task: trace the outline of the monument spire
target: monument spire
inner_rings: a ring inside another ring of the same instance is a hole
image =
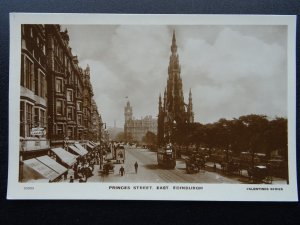
[[[194,121],[194,114],[193,110],[192,95],[191,89],[190,87],[189,95],[188,110],[188,122],[193,123]]]
[[[173,30],[173,34],[172,41],[171,49],[172,55],[176,55],[177,51],[177,46],[176,41],[175,30]]]
[[[162,105],[161,94],[159,94],[159,114],[162,110]]]
[[[172,136],[173,129],[174,123],[177,124],[194,123],[194,117],[192,101],[192,94],[190,88],[187,105],[184,101],[183,84],[181,74],[181,69],[179,61],[179,56],[177,52],[177,47],[175,30],[173,30],[172,41],[170,49],[171,49],[171,52],[169,60],[168,71],[167,85],[164,91],[163,102],[162,101],[161,95],[159,96],[158,131],[158,142],[163,144],[166,140],[164,138]]]

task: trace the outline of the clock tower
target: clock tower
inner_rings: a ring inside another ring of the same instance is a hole
[[[133,113],[132,110],[132,106],[130,106],[130,102],[128,100],[127,103],[124,109],[125,123],[131,120],[132,120]]]

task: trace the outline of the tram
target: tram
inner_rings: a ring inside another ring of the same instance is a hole
[[[124,163],[125,161],[125,149],[123,145],[118,145],[115,150],[115,158],[117,163]]]
[[[170,144],[167,145],[163,147],[159,148],[158,148],[157,152],[157,156],[158,166],[159,166],[166,169],[174,169],[176,165],[176,153],[175,151]]]

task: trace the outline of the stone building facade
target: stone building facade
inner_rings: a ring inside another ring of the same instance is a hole
[[[78,58],[72,54],[72,50],[69,44],[69,36],[67,30],[62,31],[61,25],[45,24],[46,25],[27,24],[21,26],[21,59],[20,82],[20,121],[19,178],[19,182],[30,182],[40,180],[47,180],[50,182],[58,182],[67,177],[68,169],[74,165],[79,157],[85,157],[88,153],[87,149],[92,150],[98,148],[102,132],[101,128],[102,124],[101,116],[93,99],[93,90],[90,78],[90,68],[88,64],[84,70],[79,65]]]
[[[94,99],[92,99],[91,117],[91,124],[92,140],[95,142],[100,142],[101,136],[103,132],[102,131],[103,127],[102,126],[103,124],[101,116],[98,111],[98,109],[96,103]]]
[[[69,45],[69,36],[67,30],[61,32],[61,27],[58,25],[45,25],[46,31],[46,52],[49,78],[48,79],[48,91],[49,95],[48,100],[49,118],[48,116],[49,132],[49,137],[53,143],[59,142],[67,137],[70,140],[87,140],[92,138],[91,116],[93,90],[90,81],[90,69],[88,65],[84,70],[79,65],[78,58],[77,56],[73,56],[71,47]]]
[[[67,30],[62,31],[61,26],[52,24],[40,25],[28,25],[21,25],[21,74],[20,113],[20,134],[23,150],[32,145],[32,149],[49,149],[50,146],[63,146],[66,139],[71,142],[89,140],[97,141],[94,137],[97,132],[99,137],[100,130],[95,130],[93,123],[93,113],[97,112],[95,116],[101,118],[98,112],[96,103],[92,104],[93,91],[90,79],[90,68],[88,64],[84,70],[79,66],[78,57],[73,55],[71,47],[69,45],[69,36]],[[32,144],[29,144],[31,139],[36,141]],[[33,130],[38,131],[33,134]]]
[[[155,134],[157,133],[157,120],[148,115],[140,119],[135,119],[133,116],[133,111],[129,101],[128,101],[124,109],[125,122],[124,127],[124,133],[126,138],[130,140],[137,141],[141,142],[143,138],[146,134],[149,131]]]
[[[28,157],[33,151],[37,151],[39,153],[49,148],[49,141],[47,137],[47,123],[48,113],[47,76],[48,78],[46,60],[46,44],[45,27],[42,25],[21,25],[21,55],[20,88],[20,148],[24,154],[20,157]]]

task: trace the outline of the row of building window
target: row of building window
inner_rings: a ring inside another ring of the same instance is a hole
[[[56,78],[55,83],[55,89],[57,93],[64,93],[64,79],[62,78]],[[69,89],[67,91],[67,95],[68,101],[73,101],[74,99],[74,97],[73,90]],[[77,97],[81,97],[81,92],[81,88],[78,87],[77,92]]]
[[[29,50],[34,56],[35,54],[34,48],[35,49],[42,52],[45,56],[46,52],[45,42],[43,38],[36,34],[33,27],[29,28],[30,29],[25,29],[25,27],[23,24],[21,27],[22,37],[29,36],[31,40],[31,43],[35,43],[35,46],[31,46],[31,48],[27,50]],[[38,53],[37,59],[40,63],[40,58]],[[26,39],[25,37],[24,39]]]
[[[32,92],[36,95],[46,99],[42,101],[23,89],[25,96],[21,96],[22,102],[25,97],[32,99],[25,102],[21,103],[21,130],[20,134],[25,137],[30,137],[31,127],[40,126],[50,127],[48,136],[55,139],[57,134],[73,136],[75,131],[77,138],[80,131],[78,130],[85,128],[85,131],[90,129],[91,121],[91,110],[86,108],[91,108],[91,101],[92,95],[91,84],[85,78],[88,72],[78,67],[78,58],[69,54],[71,49],[68,46],[68,41],[65,41],[63,46],[57,36],[53,33],[51,27],[40,27],[33,25],[22,25],[22,60],[21,85]],[[47,118],[46,111],[30,102],[37,102],[45,105],[44,107],[50,106],[49,116],[51,124],[46,123]],[[46,77],[44,72],[46,65],[46,55],[52,58],[48,61],[51,71],[54,66],[54,73],[50,72]],[[47,92],[47,87],[51,88],[51,94],[46,100]],[[47,81],[54,82],[54,87],[46,83]],[[58,116],[52,115],[52,107],[55,107],[53,112]],[[44,38],[47,31],[47,42]],[[45,45],[49,48],[45,52]],[[56,92],[52,97],[52,91]],[[73,126],[72,130],[69,126]],[[74,130],[76,126],[78,129]]]
[[[64,102],[63,100],[57,99],[56,102],[56,114],[61,116],[65,115],[65,111]],[[74,112],[74,107],[70,106],[68,106],[67,109],[67,119],[70,120],[74,120],[75,113]],[[77,116],[77,121],[79,125],[82,125],[82,115],[80,114],[78,115]],[[81,102],[77,102],[77,111],[81,111],[82,104]]]
[[[74,139],[75,137],[75,127],[71,126],[68,126],[66,130],[66,125],[64,124],[59,124],[61,123],[57,124],[56,125],[56,133],[59,135],[63,135],[67,133],[67,135],[69,138],[70,139]],[[83,130],[77,130],[78,135],[80,138],[83,132],[81,131]],[[66,131],[68,132],[65,132]]]
[[[27,102],[21,101],[20,104],[20,134],[22,137],[26,137],[31,136],[31,129],[34,127],[46,127],[46,114],[45,110],[38,107],[36,107],[32,104]],[[88,125],[88,121],[84,119],[84,125],[82,122],[82,115],[77,115],[77,122],[79,126],[85,125],[86,126]],[[56,127],[57,134],[63,134],[64,132],[64,124],[57,124]],[[68,119],[73,119],[74,117],[74,108],[70,107],[68,107]],[[73,137],[74,132],[72,127],[68,127],[68,135],[69,137]]]
[[[65,105],[63,100],[59,99],[57,99],[56,102],[56,113],[59,115],[65,115],[64,107]],[[82,102],[77,102],[76,107],[77,105],[76,110],[78,111],[82,111]],[[89,116],[89,113],[86,115]]]
[[[45,127],[46,125],[46,112],[43,108],[37,107],[30,103],[29,102],[21,101],[20,104],[20,135],[23,137],[31,136],[30,134],[31,128],[36,127]]]
[[[35,74],[34,67],[34,63],[26,56],[25,55],[23,59],[24,61],[24,66],[23,70],[21,74],[21,85],[26,88],[34,92],[35,94],[36,95],[41,97],[44,98],[46,97],[46,86],[47,88],[45,74],[39,69],[36,70],[36,72]]]
[[[56,40],[54,42],[54,53],[55,57],[59,60],[60,63],[57,62],[55,65],[55,70],[61,72],[65,72],[64,69],[70,73],[71,73],[71,63],[72,59],[69,58],[67,54],[64,54],[64,52],[63,48],[59,47],[59,46]]]

